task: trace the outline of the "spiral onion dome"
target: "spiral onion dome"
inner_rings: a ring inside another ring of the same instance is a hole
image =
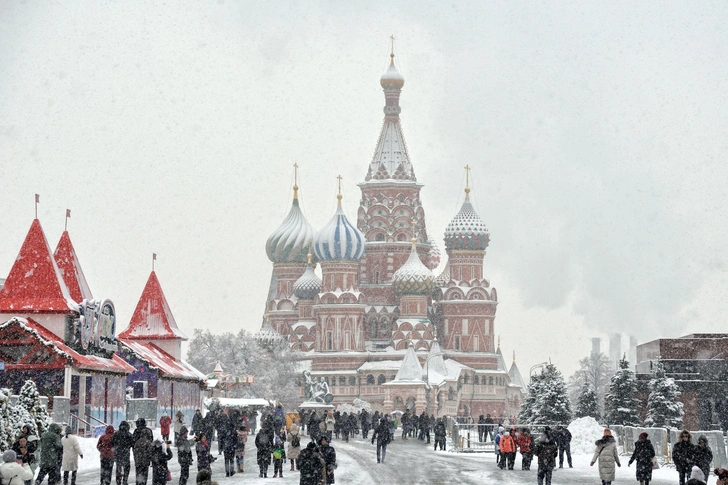
[[[312,300],[316,294],[320,292],[322,285],[322,281],[315,273],[312,265],[308,264],[304,273],[294,284],[293,289],[294,294],[298,299],[307,300]]]
[[[396,292],[401,295],[428,295],[434,290],[434,275],[421,261],[417,253],[415,244],[414,243],[408,260],[393,274],[393,286]]]
[[[431,240],[427,242],[430,244],[430,248],[428,256],[428,263],[427,265],[430,270],[434,270],[439,266],[441,259],[441,255],[440,250],[435,241]]]
[[[479,250],[483,251],[487,248],[490,238],[489,232],[484,223],[473,207],[468,196],[466,198],[461,209],[446,228],[444,241],[447,250]]]
[[[269,259],[275,263],[304,263],[307,261],[308,247],[309,243],[315,236],[315,229],[308,223],[301,210],[299,205],[298,198],[294,198],[291,209],[284,221],[273,233],[268,239],[266,245],[266,251]]]
[[[402,89],[404,83],[404,79],[403,77],[396,68],[394,62],[394,56],[392,53],[391,58],[391,62],[389,67],[387,71],[381,76],[380,81],[380,85],[385,89]]]
[[[335,216],[319,231],[314,241],[314,251],[318,259],[323,261],[340,260],[349,260],[356,261],[361,259],[365,251],[364,235],[353,225],[348,220],[343,211],[340,200]]]

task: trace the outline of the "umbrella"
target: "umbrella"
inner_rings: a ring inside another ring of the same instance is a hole
[[[404,412],[400,410],[395,410],[390,414],[404,414]]]

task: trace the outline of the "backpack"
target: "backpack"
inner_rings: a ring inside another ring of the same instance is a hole
[[[295,448],[301,447],[300,446],[300,439],[297,433],[294,435],[293,436],[291,442],[292,447]]]
[[[276,449],[275,451],[274,449],[273,455],[274,459],[282,459],[282,452],[280,449]]]

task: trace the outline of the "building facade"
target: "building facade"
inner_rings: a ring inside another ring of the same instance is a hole
[[[375,151],[360,187],[361,197],[355,224],[344,213],[339,189],[337,210],[332,219],[317,232],[307,221],[299,206],[297,184],[290,213],[266,243],[266,253],[274,265],[260,338],[276,335],[287,340],[293,350],[302,352],[302,364],[314,378],[327,380],[338,404],[360,398],[371,403],[374,408],[388,411],[408,409],[444,415],[517,415],[525,388],[514,361],[509,372],[495,339],[494,320],[499,296],[484,274],[483,262],[491,235],[471,203],[467,186],[465,202],[446,229],[444,240],[448,261],[439,277],[432,273],[440,264],[440,253],[429,233],[420,193],[423,185],[417,180],[401,127],[399,98],[405,81],[395,66],[393,53],[390,65],[379,81],[385,94],[384,120]]]

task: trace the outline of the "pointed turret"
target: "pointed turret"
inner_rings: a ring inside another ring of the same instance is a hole
[[[70,295],[67,287],[56,263],[45,235],[38,219],[34,219],[17,257],[0,292],[0,313],[11,313],[15,315],[21,315],[35,313],[71,313],[79,310]]]
[[[518,368],[516,364],[515,351],[513,351],[513,359],[511,367],[508,373],[511,383],[517,385],[521,387],[524,393],[526,392],[527,388],[525,384]]]
[[[498,338],[498,344],[496,354],[497,354],[498,362],[498,370],[501,371],[507,372],[507,366],[504,358],[501,351],[500,340],[500,335]]]
[[[407,350],[396,376],[395,377],[394,382],[401,381],[422,381],[423,372],[419,360],[414,351],[414,347],[410,346]]]
[[[84,300],[91,300],[93,297],[83,272],[80,265],[74,248],[69,235],[68,231],[64,231],[59,241],[56,249],[54,253],[54,258],[72,299],[76,302],[80,303]]]
[[[365,181],[380,181],[393,180],[417,182],[412,166],[407,149],[399,118],[401,111],[399,100],[401,90],[404,84],[404,79],[395,66],[393,50],[390,56],[390,65],[387,71],[381,76],[380,83],[385,94],[384,121],[374,154]]]

